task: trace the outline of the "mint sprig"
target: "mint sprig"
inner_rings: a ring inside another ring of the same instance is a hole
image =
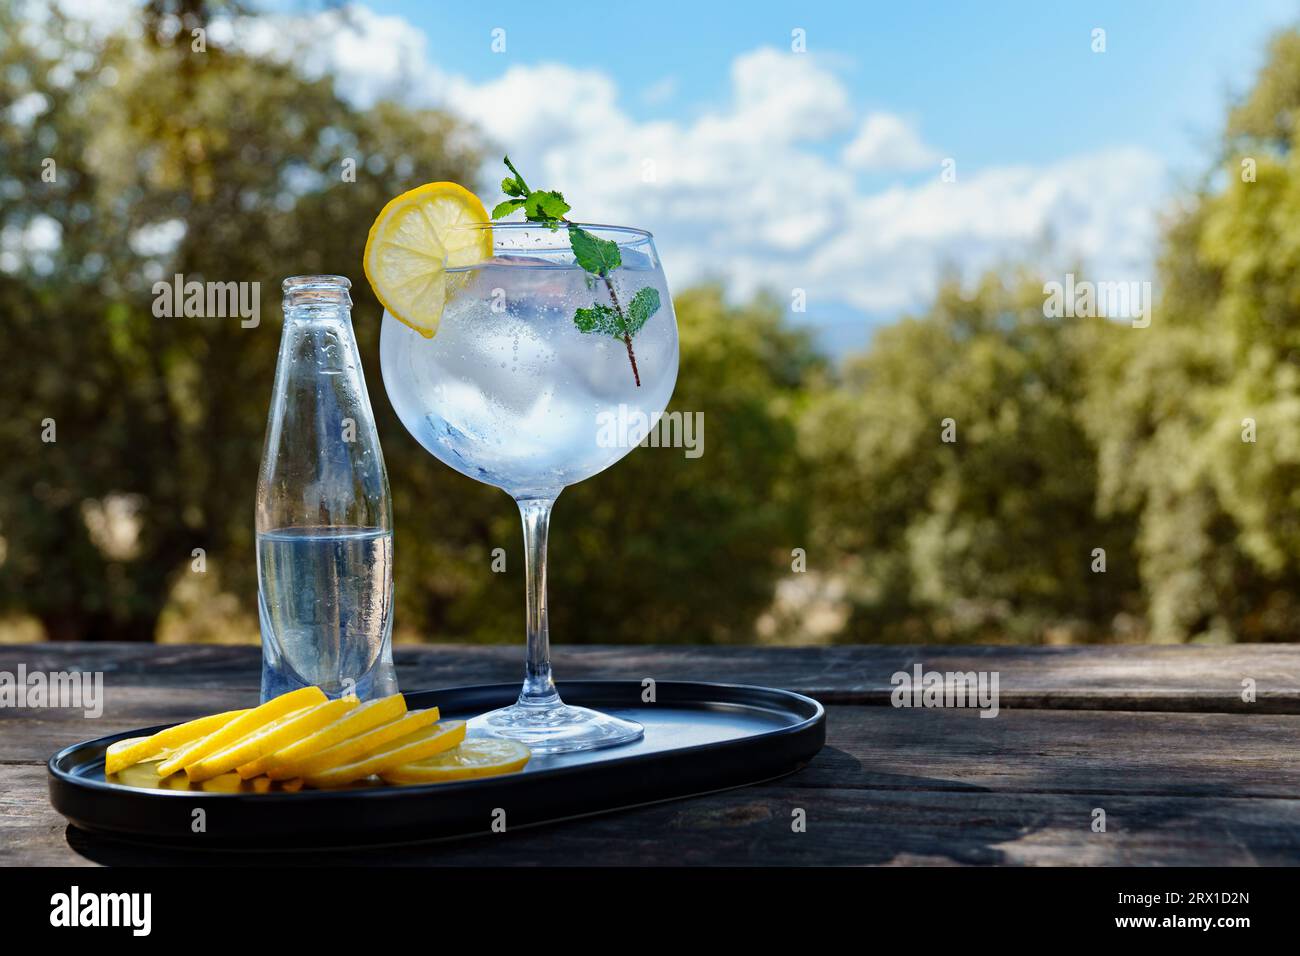
[[[609,275],[622,265],[621,252],[616,242],[600,238],[565,218],[571,207],[559,191],[531,189],[507,156],[503,160],[511,175],[502,179],[501,188],[508,198],[497,204],[491,214],[492,219],[500,219],[522,209],[526,221],[542,224],[554,230],[562,226],[567,228],[576,263],[585,271],[604,281],[610,304],[595,303],[589,308],[577,308],[574,317],[575,326],[583,333],[608,334],[622,339],[625,344],[636,384],[640,388],[639,372],[631,339],[658,310],[661,304],[658,290],[647,285],[638,291],[625,312]]]
[[[622,319],[612,306],[596,303],[591,308],[579,308],[575,315],[575,323],[582,332],[589,333],[600,333],[621,336],[624,323],[630,335],[635,335],[640,329],[658,309],[660,304],[658,291],[652,287],[645,287],[640,290],[629,305],[626,317]]]
[[[587,272],[603,277],[621,266],[621,253],[616,242],[602,239],[581,228],[572,227],[570,231],[570,241],[577,263]]]

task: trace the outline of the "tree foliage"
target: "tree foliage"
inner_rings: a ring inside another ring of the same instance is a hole
[[[1168,224],[1160,264],[1162,294],[1150,328],[1112,339],[1096,360],[1085,418],[1100,451],[1102,505],[1135,519],[1150,626],[1156,639],[1294,639],[1300,624],[1300,313],[1300,156],[1295,149],[1300,101],[1300,33],[1280,34],[1251,93],[1232,110],[1222,143],[1223,164]]]
[[[810,496],[817,506],[815,536],[826,555],[842,555],[838,571],[850,578],[854,612],[843,637],[850,640],[1036,640],[1052,627],[1075,639],[1098,638],[1131,602],[1135,581],[1130,532],[1124,523],[1095,514],[1096,456],[1075,414],[1084,389],[1083,360],[1090,342],[1109,331],[1101,325],[1044,318],[1042,284],[1025,276],[1008,282],[991,275],[968,293],[955,280],[944,284],[931,311],[879,331],[869,352],[849,365],[843,382],[817,401],[804,423],[804,441],[817,458]],[[1094,569],[1097,549],[1104,551],[1105,573]]]
[[[203,23],[208,4],[147,4],[144,36],[91,41],[57,16],[39,37],[21,27],[9,5],[0,14],[0,102],[36,104],[30,118],[0,110],[2,228],[22,258],[0,270],[0,350],[6,358],[8,413],[0,422],[7,457],[0,469],[0,608],[36,615],[52,638],[148,640],[177,584],[192,579],[194,549],[203,549],[207,571],[248,610],[256,605],[252,502],[280,331],[279,280],[294,273],[358,274],[372,216],[393,195],[429,180],[473,181],[482,156],[476,135],[441,113],[384,102],[360,111],[338,94],[329,78],[310,79],[284,59],[263,59],[209,44],[202,56],[191,51],[188,27]],[[674,408],[706,412],[707,455],[685,460],[682,449],[638,449],[616,468],[565,494],[557,509],[552,567],[553,621],[564,642],[742,639],[766,605],[782,565],[772,556],[802,531],[790,396],[813,358],[806,337],[787,331],[770,301],[729,307],[715,288],[678,297],[685,354]],[[522,559],[518,515],[508,497],[437,464],[400,426],[384,395],[378,364],[379,306],[364,281],[355,283],[353,317],[395,497],[397,628],[422,639],[520,640],[522,631]],[[262,322],[244,329],[238,319],[154,317],[152,283],[178,273],[189,279],[261,283]],[[107,529],[125,522],[139,530],[115,545]],[[46,252],[31,237],[51,227],[58,237]],[[493,549],[505,549],[507,574],[492,573]],[[54,419],[57,441],[43,442],[41,422]],[[55,161],[55,182],[40,181],[46,157]],[[348,158],[356,162],[355,179],[342,175]]]
[[[100,45],[55,15],[47,31],[24,30],[6,6],[0,33],[0,101],[36,104],[37,114],[25,122],[11,110],[1,114],[3,223],[24,258],[0,272],[0,331],[10,412],[0,424],[8,454],[0,475],[0,531],[6,543],[0,601],[38,616],[52,637],[149,639],[169,593],[199,547],[224,586],[251,607],[254,590],[252,502],[279,336],[279,281],[289,273],[355,273],[372,214],[392,195],[428,179],[468,179],[480,160],[475,146],[446,115],[385,104],[365,113],[348,106],[326,79],[308,80],[285,62],[260,59],[212,45],[196,56],[184,36],[171,43],[117,34]],[[152,285],[177,273],[189,279],[260,283],[262,322],[245,329],[238,318],[155,318]],[[370,380],[377,386],[378,306],[363,282],[353,289],[357,331]],[[125,551],[96,540],[94,518],[112,503],[134,514],[140,533]],[[439,494],[397,482],[397,507],[406,525]],[[399,477],[427,467],[414,450],[391,442],[390,465]],[[401,430],[377,389],[375,406],[385,436]],[[31,231],[54,228],[59,240],[50,251],[38,252]],[[441,509],[453,536],[467,525],[450,506]],[[57,441],[42,441],[41,421],[54,419]],[[341,175],[348,157],[361,167],[353,182]],[[172,249],[148,240],[159,235],[180,237]],[[46,158],[54,162],[54,182],[40,178]]]
[[[835,640],[1109,640],[1126,633],[1169,641],[1293,639],[1300,625],[1300,94],[1300,31],[1280,34],[1254,87],[1229,113],[1215,169],[1169,221],[1159,253],[1159,297],[1148,329],[1101,319],[1047,319],[1042,278],[1011,269],[969,285],[946,281],[927,310],[878,332],[869,349],[833,370],[769,297],[736,304],[715,284],[676,295],[683,365],[670,411],[703,416],[703,456],[687,457],[682,448],[645,448],[560,496],[551,530],[551,623],[558,643],[751,641],[759,621],[776,640],[801,639],[809,608],[776,617],[798,551],[843,615],[828,633]],[[195,56],[188,30],[239,4],[157,0],[142,5],[143,30],[96,39],[54,13],[36,31],[0,0],[0,338],[9,413],[0,420],[0,610],[35,615],[52,638],[149,640],[201,548],[211,577],[247,611],[255,605],[252,502],[280,331],[279,280],[293,273],[359,274],[363,244],[375,211],[398,192],[435,179],[472,183],[487,145],[444,113],[383,101],[363,111],[287,57],[268,59],[212,44]],[[380,308],[364,282],[355,285],[353,316],[394,494],[398,631],[427,640],[519,641],[523,563],[517,514],[508,497],[438,464],[402,429],[384,396],[377,360]],[[261,322],[154,316],[152,284],[180,273],[188,279],[261,283]],[[492,573],[496,548],[506,553],[506,574]]]
[[[755,620],[771,602],[774,583],[789,570],[789,550],[807,540],[807,463],[797,445],[796,423],[802,391],[822,366],[806,334],[788,329],[777,302],[763,297],[743,305],[728,305],[719,286],[702,286],[674,297],[681,339],[681,370],[669,411],[702,416],[702,455],[688,458],[684,448],[638,448],[609,470],[563,492],[552,525],[553,625],[560,640],[639,642],[749,642]]]

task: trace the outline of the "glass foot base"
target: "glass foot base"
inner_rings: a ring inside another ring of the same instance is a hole
[[[587,708],[567,705],[558,700],[553,704],[516,704],[496,710],[472,719],[467,726],[470,731],[519,741],[538,754],[563,753],[615,746],[640,739],[645,731],[639,723],[611,716]]]

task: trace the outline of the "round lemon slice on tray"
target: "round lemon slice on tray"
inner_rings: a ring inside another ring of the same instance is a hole
[[[472,265],[492,257],[492,236],[487,212],[478,198],[459,184],[447,182],[426,184],[399,195],[384,206],[370,229],[363,260],[365,274],[380,301],[391,315],[430,339],[437,329],[447,297],[446,268]],[[468,229],[463,226],[483,226]]]
[[[472,737],[466,739],[456,747],[429,757],[380,771],[380,775],[386,782],[400,784],[433,783],[510,773],[523,769],[530,757],[530,751],[525,745],[508,739]]]
[[[397,739],[357,761],[305,776],[306,783],[312,787],[325,788],[351,783],[382,772],[394,766],[422,759],[458,745],[465,737],[466,729],[464,720],[453,720],[433,724]]]

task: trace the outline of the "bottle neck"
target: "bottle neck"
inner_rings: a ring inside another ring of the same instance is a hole
[[[323,276],[298,276],[285,279],[283,285],[283,306],[286,323],[293,321],[337,320],[348,321],[350,317],[351,300],[349,295],[350,281],[342,276]]]
[[[346,302],[340,303],[284,303],[284,317],[286,326],[314,323],[350,323],[350,303]]]

